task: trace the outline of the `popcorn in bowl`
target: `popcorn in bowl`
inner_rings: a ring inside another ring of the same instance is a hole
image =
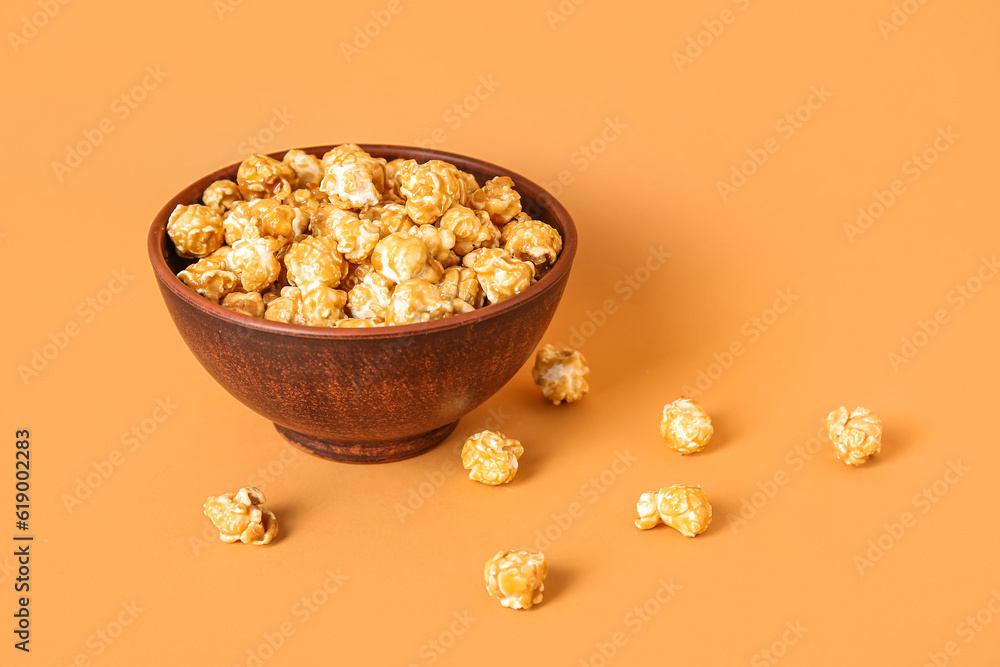
[[[558,258],[563,242],[557,229],[522,212],[521,198],[511,177],[498,176],[480,185],[474,176],[445,161],[375,158],[355,144],[342,144],[320,156],[293,148],[281,160],[253,153],[241,163],[235,180],[217,179],[202,191],[201,202],[176,206],[166,229],[178,255],[193,261],[176,275],[190,288],[207,299],[244,315],[284,323],[333,328],[356,328],[425,322],[471,312],[511,298],[533,285]]]

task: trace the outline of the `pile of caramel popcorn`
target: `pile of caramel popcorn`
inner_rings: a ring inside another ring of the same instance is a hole
[[[356,145],[344,143],[319,158],[294,148],[280,161],[259,153],[248,157],[240,164],[236,181],[219,180],[206,187],[199,204],[177,206],[168,220],[167,233],[180,256],[197,260],[177,275],[186,285],[204,297],[235,312],[272,321],[322,327],[370,327],[425,322],[460,314],[508,299],[535,283],[555,262],[563,246],[557,229],[522,212],[521,199],[510,177],[498,176],[480,185],[474,176],[447,162],[375,158]]]

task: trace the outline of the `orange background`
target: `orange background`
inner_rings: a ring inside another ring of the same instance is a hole
[[[13,546],[0,549],[2,663],[61,665],[302,665],[698,664],[703,665],[994,664],[1000,649],[1000,591],[995,410],[999,284],[990,265],[1000,245],[997,198],[999,6],[986,0],[815,3],[751,0],[668,3],[589,2],[449,3],[321,3],[287,12],[260,0],[225,6],[206,0],[160,3],[13,0],[1,8],[6,193],[0,240],[5,307],[1,541],[13,545],[13,430],[32,431],[32,653],[13,650]],[[437,449],[410,461],[362,468],[314,459],[285,445],[271,426],[222,391],[188,352],[167,316],[145,256],[145,231],[161,204],[190,181],[249,152],[345,141],[414,144],[431,140],[437,147],[494,161],[552,188],[580,227],[580,249],[568,290],[545,340],[577,343],[592,365],[590,394],[578,405],[553,407],[534,388],[527,367]],[[262,487],[281,522],[282,537],[264,549],[207,540],[203,498],[253,482]],[[527,613],[503,609],[483,591],[481,564],[498,549],[536,547],[541,537],[551,568],[543,604]],[[638,495],[672,483],[700,483],[714,502],[715,520],[706,534],[689,540],[665,527],[643,533],[631,525]],[[501,489],[466,480],[455,448],[492,418],[526,446],[517,480]],[[860,470],[846,467],[815,436],[828,410],[867,405],[885,421],[884,451]],[[658,432],[659,410],[690,384],[715,420],[716,434],[706,452],[683,458],[665,449]],[[21,373],[52,340],[64,343],[34,376]],[[671,254],[655,271],[652,250]],[[856,228],[859,206],[874,216]]]

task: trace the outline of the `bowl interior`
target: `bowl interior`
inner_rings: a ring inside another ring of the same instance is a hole
[[[488,317],[513,308],[537,295],[546,285],[553,284],[568,272],[576,253],[577,233],[571,217],[562,205],[539,185],[512,171],[481,160],[447,152],[416,147],[376,144],[360,144],[370,155],[387,159],[406,158],[423,162],[433,159],[444,160],[474,175],[480,184],[496,176],[509,176],[521,197],[522,210],[533,218],[545,222],[558,230],[563,240],[563,248],[555,264],[531,287],[509,299],[469,313],[430,322],[389,327],[348,329],[312,327],[267,321],[236,313],[203,298],[181,282],[175,275],[196,260],[179,257],[166,234],[166,224],[170,214],[177,205],[198,203],[205,188],[214,181],[221,179],[235,180],[240,163],[234,163],[196,180],[176,195],[159,211],[150,230],[148,248],[151,261],[159,278],[169,289],[216,316],[238,321],[253,328],[303,335],[382,337],[423,329],[449,328],[473,318]],[[336,144],[302,148],[306,152],[321,157]],[[268,153],[272,157],[280,160],[287,150]]]

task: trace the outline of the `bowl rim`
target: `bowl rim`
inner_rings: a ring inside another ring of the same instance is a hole
[[[565,279],[569,272],[577,250],[578,240],[576,227],[569,213],[558,200],[538,184],[510,170],[486,161],[455,153],[421,147],[389,144],[358,144],[361,148],[377,157],[395,156],[422,161],[437,159],[452,163],[464,170],[473,167],[478,171],[511,178],[521,195],[531,200],[562,226],[563,248],[556,262],[542,278],[520,293],[499,303],[467,313],[428,322],[378,327],[347,328],[321,327],[274,322],[232,311],[203,297],[183,283],[168,266],[163,250],[166,246],[166,223],[177,204],[190,204],[190,193],[200,182],[199,190],[218,179],[234,178],[241,162],[236,162],[196,179],[173,196],[157,213],[147,234],[147,252],[155,274],[160,284],[204,315],[238,326],[269,333],[302,338],[325,339],[383,339],[448,330],[505,315],[523,305],[540,297]],[[319,156],[341,144],[330,144],[299,148],[307,153]],[[265,154],[279,160],[291,148]]]

